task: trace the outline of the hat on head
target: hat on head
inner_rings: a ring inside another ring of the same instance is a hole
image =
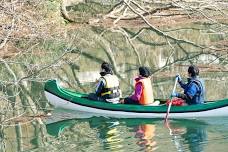
[[[100,73],[102,76],[106,74],[113,74],[112,67],[109,63],[105,62],[104,61],[101,65],[102,72]],[[104,71],[103,72],[103,70],[104,70]]]
[[[149,68],[142,66],[140,67],[139,68],[139,74],[144,77],[149,77],[151,74]]]
[[[194,65],[190,65],[188,69],[188,73],[190,73],[192,77],[198,76],[199,74],[199,68],[198,67]]]

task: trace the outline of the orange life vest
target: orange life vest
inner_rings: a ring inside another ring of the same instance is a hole
[[[135,88],[137,84],[138,83],[142,83],[142,87],[143,87],[141,98],[140,97],[139,103],[142,105],[152,104],[154,101],[154,99],[152,87],[150,78],[145,78],[138,80],[135,84]]]

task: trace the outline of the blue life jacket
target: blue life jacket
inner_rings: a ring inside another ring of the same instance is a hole
[[[198,78],[192,78],[188,80],[187,86],[184,90],[184,94],[186,94],[187,96],[188,92],[193,91],[191,90],[193,85],[195,84],[196,86],[196,93],[192,98],[191,100],[187,100],[187,103],[190,104],[200,104],[204,103],[205,99],[204,100],[205,96],[205,88],[203,80],[202,80]]]

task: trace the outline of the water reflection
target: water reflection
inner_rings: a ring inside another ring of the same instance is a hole
[[[108,119],[106,120],[101,118],[97,119],[93,119],[93,118],[89,120],[90,127],[93,129],[97,130],[98,132],[97,136],[103,145],[104,150],[118,151],[122,151],[123,149],[123,144],[122,131],[120,127],[119,128],[120,122],[117,120],[112,120]]]
[[[115,119],[100,117],[92,117],[90,118],[79,118],[70,120],[66,120],[54,122],[44,125],[35,121],[31,123],[4,128],[1,133],[0,144],[0,151],[6,152],[21,151],[86,151],[144,151],[148,152],[153,151],[171,151],[176,151],[180,152],[185,151],[199,152],[204,151],[222,151],[227,148],[228,133],[224,131],[228,128],[228,118],[223,118],[203,120],[170,120],[170,130],[164,126],[163,120],[159,119]]]
[[[146,151],[154,151],[158,148],[157,143],[154,139],[155,135],[155,125],[151,124],[142,124],[144,125],[139,125],[137,128],[135,137],[140,139],[137,141],[137,145],[138,145],[144,149],[142,149],[141,150],[145,149],[144,150]]]
[[[173,141],[178,151],[180,151],[180,152],[188,150],[192,152],[199,152],[204,151],[204,147],[206,146],[208,138],[207,137],[207,132],[206,127],[207,129],[207,125],[205,122],[194,120],[195,121],[189,120],[181,120],[183,121],[172,123],[170,125],[170,133],[172,136]]]
[[[88,121],[90,129],[96,131],[96,137],[99,141],[100,144],[99,147],[106,151],[124,151],[131,149],[135,151],[161,151],[166,150],[167,146],[174,151],[186,151],[186,150],[194,152],[197,151],[204,151],[207,141],[207,125],[205,122],[193,120],[175,120],[170,123],[170,134],[167,133],[167,128],[165,128],[163,124],[163,120],[143,119],[118,119],[96,118],[93,118],[86,119],[77,119],[65,121],[49,124],[47,126],[47,132],[52,135],[58,137],[64,134],[64,129],[73,127],[82,124]],[[97,146],[96,149],[100,149]]]
[[[119,121],[101,118],[90,118],[88,119],[75,119],[71,120],[61,121],[55,123],[47,124],[46,126],[48,134],[53,136],[57,138],[64,136],[64,132],[69,132],[70,129],[72,132],[72,128],[77,127],[75,126],[80,126],[85,123],[88,123],[89,127],[89,129],[96,131],[96,137],[102,146],[102,149],[106,150],[117,151],[122,151],[124,145],[120,144],[124,141],[123,140],[121,136],[122,132],[121,128],[119,128]]]
[[[43,144],[46,143],[46,128],[44,124],[40,124],[38,121],[34,120],[33,121],[25,122],[17,122],[9,124],[0,124],[1,129],[0,136],[3,138],[0,138],[0,151],[3,152],[14,152],[18,151],[19,152],[24,151],[28,151],[32,149],[37,149],[45,145]]]

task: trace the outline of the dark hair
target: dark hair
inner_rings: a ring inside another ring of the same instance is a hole
[[[188,69],[188,73],[192,74],[191,75],[191,77],[194,77],[199,75],[199,68],[198,67],[194,65],[190,65]]]
[[[107,62],[103,62],[101,65],[101,68],[105,70],[106,73],[113,74],[112,70],[112,66],[108,63]]]
[[[149,77],[151,74],[150,70],[149,69],[149,68],[142,66],[140,67],[139,68],[139,74],[144,77]]]

